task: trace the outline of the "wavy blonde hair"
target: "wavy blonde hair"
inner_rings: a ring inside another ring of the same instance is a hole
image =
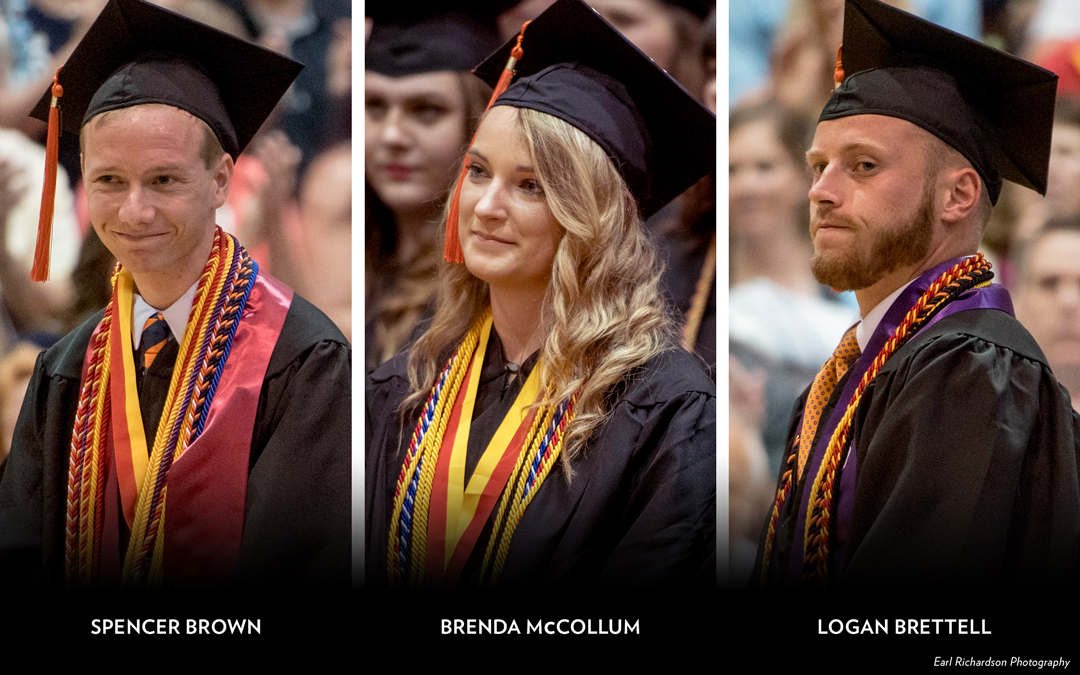
[[[548,395],[537,405],[551,405],[579,391],[575,418],[566,431],[563,455],[564,464],[574,458],[597,427],[603,423],[618,395],[617,386],[653,357],[674,345],[673,330],[658,288],[662,266],[641,225],[636,201],[606,153],[582,132],[558,118],[531,109],[518,109],[519,124],[547,202],[561,233],[541,311],[541,325],[547,334],[541,346],[540,389]],[[488,285],[468,272],[464,264],[440,263],[436,313],[430,326],[411,351],[408,362],[410,393],[402,406],[402,413],[424,402],[442,366],[489,305]]]

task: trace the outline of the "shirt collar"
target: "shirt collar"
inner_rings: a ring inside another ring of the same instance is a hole
[[[881,321],[889,309],[899,296],[916,278],[900,287],[881,301],[863,317],[856,315],[853,324],[861,321],[856,330],[856,337],[860,352],[864,352],[866,347]]]
[[[141,338],[142,328],[147,320],[158,311],[162,313],[174,337],[179,341],[184,333],[197,287],[197,280],[183,295],[170,306],[164,309],[158,309],[151,306],[137,293],[134,294],[132,336],[135,350],[139,349]]]
[[[857,315],[851,325],[861,321],[861,323],[856,330],[856,336],[860,352],[864,352],[867,345],[888,310],[904,290],[923,275],[919,275],[896,290],[876,305],[864,318]],[[973,255],[963,256],[963,259],[974,257]]]

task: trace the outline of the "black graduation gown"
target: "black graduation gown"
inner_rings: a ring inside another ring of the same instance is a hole
[[[712,588],[715,584],[715,388],[695,358],[681,349],[658,355],[632,376],[619,396],[606,423],[594,433],[583,452],[574,460],[572,481],[568,482],[562,464],[557,463],[526,510],[514,534],[498,587],[666,587],[695,585]],[[367,388],[366,530],[367,580],[370,587],[386,586],[387,544],[394,489],[417,416],[408,413],[402,434],[398,408],[409,390],[403,354],[368,375]],[[480,565],[497,505],[460,578],[462,587],[477,587]]]
[[[681,224],[679,213],[671,213],[668,206],[650,220],[652,238],[665,265],[661,281],[662,291],[674,314],[684,320],[691,307],[692,301],[701,275],[716,221],[715,209],[708,211],[691,230]],[[716,378],[716,340],[717,330],[716,307],[716,275],[714,271],[709,293],[693,348],[693,352],[706,364],[712,377]]]
[[[337,328],[320,311],[298,295],[294,297],[264,376],[252,437],[243,536],[238,564],[233,576],[234,585],[348,585],[350,577],[351,444],[351,347]],[[71,436],[80,388],[81,370],[91,334],[104,313],[99,312],[39,357],[15,431],[12,449],[0,487],[0,574],[28,586],[58,587],[63,584],[65,508]],[[153,416],[159,418],[164,402],[164,389],[150,387],[158,401]]]
[[[957,312],[916,335],[888,361],[865,393],[853,422],[851,437],[856,455],[854,497],[850,529],[831,545],[842,559],[842,574],[835,581],[844,586],[966,586],[1076,583],[1080,540],[1080,495],[1077,458],[1080,418],[1073,412],[1067,392],[1055,380],[1037,343],[1015,319],[1002,311],[976,309]],[[787,584],[789,555],[803,555],[791,549],[795,529],[805,525],[795,514],[814,477],[805,477],[780,514],[769,584]],[[791,447],[808,391],[798,401],[787,441]],[[838,404],[840,383],[824,415]],[[761,550],[751,584],[760,580]]]

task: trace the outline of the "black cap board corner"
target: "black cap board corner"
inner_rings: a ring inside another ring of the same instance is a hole
[[[517,62],[515,79],[494,104],[534,109],[558,117],[578,128],[604,149],[623,175],[644,216],[650,216],[715,168],[716,117],[599,15],[580,0],[558,0],[526,27],[521,45],[524,56]],[[516,42],[516,36],[473,70],[493,87],[497,82]]]
[[[491,15],[486,17],[465,7],[457,7],[441,5],[439,12],[425,12],[409,5],[392,12],[388,7],[369,14],[373,15],[373,27],[365,46],[365,70],[394,77],[442,71],[467,71],[499,45],[496,25]]]
[[[845,77],[822,111],[821,122],[857,114],[878,114],[903,118],[929,131],[965,156],[983,178],[992,201],[996,202],[1003,178],[1045,194],[1057,76],[1042,68],[876,0],[846,0],[841,58]]]
[[[165,103],[187,111],[203,119],[217,135],[224,149],[235,159],[258,130],[303,67],[291,59],[142,0],[109,0],[61,70],[58,78],[64,92],[59,101],[63,131],[77,133],[88,118],[100,112],[146,103]],[[30,115],[47,122],[52,91],[47,91]]]

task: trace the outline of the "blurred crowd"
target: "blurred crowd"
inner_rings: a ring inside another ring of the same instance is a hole
[[[434,10],[403,12],[387,3],[367,2],[365,97],[365,365],[369,371],[403,350],[420,334],[418,328],[432,314],[436,289],[436,266],[442,251],[441,240],[448,194],[460,170],[462,158],[491,94],[491,88],[467,71],[520,31],[523,23],[539,15],[553,0],[486,0],[466,3],[447,0]],[[683,343],[712,369],[715,365],[715,222],[715,177],[710,175],[644,224],[667,261],[666,290],[673,318],[683,328]],[[715,112],[716,22],[714,3],[707,0],[588,0],[591,5],[618,30]]]
[[[827,359],[858,312],[852,293],[838,294],[816,282],[810,271],[809,200],[810,178],[803,155],[810,146],[818,116],[833,86],[833,72],[842,35],[844,0],[732,0],[730,8],[729,238],[730,250],[730,472],[732,579],[738,585],[750,575],[764,518],[775,494],[775,482],[794,403]],[[1080,401],[1080,7],[1072,0],[889,0],[891,4],[1054,71],[1060,76],[1046,197],[1007,181],[979,249],[993,262],[997,279],[1011,291],[1017,317],[1038,341],[1056,377]]]
[[[216,223],[239,239],[263,270],[284,281],[330,316],[347,336],[351,336],[351,2],[341,0],[153,0],[161,6],[286,55],[306,65],[297,80],[237,162],[227,203],[218,211]],[[7,455],[15,419],[38,353],[108,304],[115,262],[90,225],[81,178],[77,135],[61,135],[49,283],[29,281],[44,171],[46,125],[27,116],[105,4],[104,0],[0,0],[0,442],[0,463]]]

